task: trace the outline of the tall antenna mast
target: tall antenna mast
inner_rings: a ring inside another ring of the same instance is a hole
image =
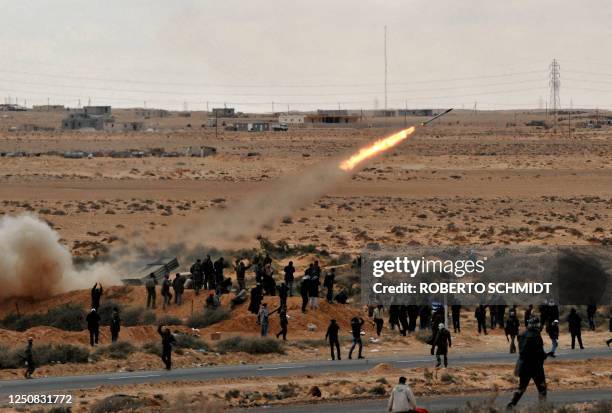
[[[560,108],[560,66],[557,60],[553,59],[552,63],[550,65],[550,78],[549,82],[550,92],[550,108],[553,114],[554,118],[553,122],[556,126],[558,116],[558,112]]]
[[[384,29],[384,104],[385,114],[386,116],[387,104],[387,27],[385,24]]]

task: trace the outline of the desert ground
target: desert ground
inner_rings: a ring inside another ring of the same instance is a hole
[[[0,215],[34,214],[49,223],[79,264],[125,258],[142,241],[151,247],[150,255],[177,255],[183,272],[188,270],[193,259],[211,250],[232,260],[246,248],[260,248],[257,236],[278,245],[290,245],[292,253],[272,258],[278,271],[291,259],[296,263],[298,279],[310,261],[320,259],[323,268],[338,267],[342,285],[349,288],[358,282],[350,263],[367,245],[461,245],[484,244],[570,245],[609,245],[612,241],[612,127],[588,128],[582,126],[596,115],[592,112],[572,115],[572,125],[562,115],[555,130],[524,125],[533,120],[553,121],[543,113],[455,111],[417,132],[402,144],[331,184],[301,188],[313,194],[301,205],[269,222],[267,214],[256,231],[246,230],[244,240],[220,244],[207,233],[208,217],[220,217],[263,193],[282,191],[290,181],[323,163],[333,164],[367,143],[409,125],[419,124],[424,118],[371,119],[349,127],[295,127],[286,132],[249,133],[202,127],[206,122],[204,114],[144,120],[146,131],[123,133],[92,131],[31,131],[10,127],[33,124],[57,128],[63,114],[31,112],[0,114]],[[324,400],[387,395],[398,374],[408,376],[418,395],[440,390],[441,394],[461,392],[509,391],[516,385],[509,365],[449,367],[447,379],[423,368],[399,372],[379,365],[369,376],[282,378],[262,384],[254,380],[174,383],[172,392],[159,397],[156,385],[78,391],[79,411],[87,411],[97,401],[118,392],[137,396],[150,406],[163,409],[179,402],[189,405],[203,400],[221,408],[304,401],[311,386],[325,386]],[[365,313],[355,296],[347,306],[322,304],[320,310],[300,314],[298,298],[289,300],[289,338],[284,354],[218,353],[211,333],[220,332],[222,339],[238,335],[257,336],[256,317],[245,310],[248,303],[233,309],[230,319],[196,330],[180,324],[171,328],[204,341],[212,350],[186,349],[174,357],[176,367],[303,360],[329,358],[328,348],[321,340],[330,318],[336,318],[341,326],[345,354],[351,317]],[[39,367],[38,377],[161,368],[158,356],[136,349],[127,360],[102,353],[86,363],[53,364]],[[556,361],[547,373],[557,388],[612,387],[610,357],[587,362]],[[65,331],[49,326],[36,326],[21,332],[0,328],[0,347],[18,349],[30,335],[37,342],[88,345],[87,331]],[[20,296],[0,302],[0,319],[13,314],[38,314],[71,302],[85,309],[89,304],[89,290],[68,292],[37,301]],[[463,332],[454,336],[453,352],[507,351],[506,339],[498,328],[485,337],[476,334],[472,308],[463,312]],[[381,341],[366,343],[366,357],[388,354],[428,354],[429,347],[415,336],[405,338],[385,328]],[[60,155],[67,151],[145,150],[155,148],[178,152],[176,157],[115,158],[103,155],[71,160]],[[128,308],[144,307],[144,287],[108,286],[103,298]],[[184,324],[193,312],[202,312],[204,296],[187,291],[183,306],[155,310],[157,320],[172,314]],[[159,340],[153,324],[123,327],[120,338],[139,346]],[[600,308],[599,330],[583,334],[586,347],[606,346],[608,308]],[[205,157],[185,156],[186,149],[213,146],[217,153]],[[292,396],[262,400],[251,393],[276,393],[281,387]],[[0,369],[1,379],[20,379],[23,369]],[[562,323],[561,349],[568,349],[566,325]],[[239,210],[257,218],[259,205]],[[118,110],[116,117],[131,121],[131,112]],[[100,345],[108,345],[109,335],[104,326]],[[278,329],[277,316],[271,316],[271,333]],[[373,337],[373,327],[366,323],[366,338]],[[369,392],[371,387],[384,386],[383,393]],[[13,156],[22,151],[32,156]],[[265,300],[275,305],[275,296]]]

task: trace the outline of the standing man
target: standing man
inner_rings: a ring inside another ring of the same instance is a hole
[[[287,301],[289,289],[285,283],[284,280],[279,287],[278,290],[279,290],[279,294],[280,306],[281,307],[287,308]]]
[[[95,283],[91,291],[91,308],[95,308],[97,312],[98,308],[99,310],[100,303],[100,299],[103,294],[103,289],[101,284]]]
[[[435,354],[437,361],[436,368],[440,367],[442,362],[440,356],[443,356],[445,369],[448,365],[448,360],[447,356],[448,352],[448,348],[452,346],[451,340],[451,336],[450,332],[446,329],[444,323],[439,323],[437,330],[436,336],[434,338],[431,350],[431,354],[433,355],[436,348]]]
[[[258,324],[260,324],[261,328],[261,337],[266,337],[268,332],[269,322],[269,312],[266,303],[262,303],[258,315]]]
[[[263,298],[263,292],[260,284],[256,284],[251,290],[250,295],[250,301],[248,309],[252,314],[258,314],[260,307],[261,302]]]
[[[87,315],[86,320],[90,337],[90,345],[93,346],[98,344],[99,336],[100,317],[95,308],[92,308],[89,314]]]
[[[590,330],[595,331],[595,325],[594,318],[597,311],[597,306],[594,304],[590,304],[588,305],[587,306],[587,316],[589,327]]]
[[[202,264],[202,269],[204,277],[204,288],[209,290],[214,289],[216,285],[215,283],[214,266],[212,261],[210,255],[207,255]]]
[[[220,287],[224,280],[224,265],[225,265],[223,257],[221,257],[215,261],[213,265],[214,271],[215,285],[216,289]]]
[[[511,309],[509,315],[508,319],[506,321],[505,330],[505,334],[508,342],[510,342],[510,349],[509,351],[511,354],[516,353],[515,339],[518,335],[520,326],[520,322],[514,309]]]
[[[119,334],[120,330],[121,320],[120,321],[119,311],[117,307],[114,307],[112,311],[111,321],[110,322],[110,326],[111,338],[112,342],[116,342],[118,339]]]
[[[309,287],[308,293],[310,302],[310,308],[314,310],[314,309],[318,309],[318,303],[320,283],[320,278],[318,274],[320,274],[320,267],[318,267],[318,261],[315,261],[315,264],[312,269],[310,278],[308,283]]]
[[[246,271],[248,268],[240,259],[236,259],[236,264],[235,269],[236,277],[238,285],[238,291],[245,290],[246,288]]]
[[[27,379],[32,379],[32,375],[35,370],[35,365],[33,357],[33,338],[29,336],[27,347],[26,347],[24,356],[22,357],[26,365],[26,369],[23,376]]]
[[[329,340],[331,355],[332,360],[335,360],[334,347],[336,348],[337,356],[338,360],[341,360],[340,347],[339,339],[338,337],[339,327],[337,324],[335,319],[332,319],[328,327],[325,337],[326,340]]]
[[[288,265],[284,267],[284,281],[288,288],[289,296],[293,296],[293,287],[295,268],[293,265],[293,261],[289,261]]]
[[[145,282],[145,285],[147,293],[147,303],[146,307],[149,308],[155,309],[156,305],[156,288],[157,282],[153,273],[150,273],[149,276]]]
[[[177,273],[174,278],[173,283],[172,285],[175,293],[175,304],[177,305],[181,305],[182,303],[182,297],[184,290],[185,279],[182,277],[180,273]]]
[[[475,317],[477,321],[478,329],[478,334],[482,334],[481,333],[482,330],[486,336],[487,335],[486,324],[486,309],[484,305],[480,305],[476,308],[475,313]]]
[[[533,316],[529,321],[527,331],[520,335],[518,340],[519,344],[519,358],[516,367],[516,372],[519,378],[519,386],[512,399],[507,406],[509,408],[514,408],[527,388],[529,382],[533,379],[539,394],[540,401],[546,400],[547,391],[544,368],[543,369],[544,361],[547,357],[543,347],[543,341],[540,332],[539,318]]]
[[[331,304],[333,300],[333,290],[335,282],[335,268],[333,268],[325,275],[324,282],[324,287],[328,288],[327,289],[327,291],[326,298],[327,302]]]
[[[176,343],[176,340],[168,327],[165,327],[162,331],[162,324],[158,328],[158,332],[161,337],[162,341],[162,353],[161,358],[165,365],[166,370],[171,370],[172,366],[172,361],[171,357],[172,351],[172,345]]]
[[[551,340],[551,350],[547,355],[552,357],[556,357],[555,354],[556,350],[558,346],[559,330],[559,321],[555,319],[552,322],[547,328],[547,331],[549,336]]]
[[[533,306],[531,303],[525,311],[524,316],[524,324],[526,328],[528,325],[529,320],[531,317],[533,310]]]
[[[452,320],[453,325],[454,333],[458,333],[461,331],[460,328],[460,319],[461,305],[456,304],[451,306]]]
[[[571,348],[575,350],[575,342],[577,337],[580,349],[584,349],[582,342],[581,335],[581,317],[577,313],[575,308],[571,308],[570,313],[567,319],[568,323],[569,331],[571,335]]]
[[[190,271],[192,275],[194,289],[195,295],[199,295],[200,289],[202,288],[203,280],[202,264],[200,259],[197,259],[195,263],[191,266]]]
[[[306,313],[306,308],[309,300],[310,280],[310,270],[312,267],[312,263],[309,268],[305,271],[304,275],[301,280],[300,289],[300,293],[302,300],[302,304],[301,309],[303,313]]]
[[[163,301],[162,308],[166,310],[166,306],[170,305],[172,296],[170,290],[171,283],[169,279],[169,274],[166,274],[163,279],[161,289],[161,293]]]
[[[361,337],[361,330],[364,323],[364,319],[355,317],[351,321],[351,327],[353,339],[353,342],[349,352],[349,359],[352,359],[352,353],[356,345],[360,346],[359,347],[358,352],[358,359],[363,359],[362,352],[363,345]]]
[[[373,318],[376,329],[376,334],[380,337],[384,323],[384,309],[383,305],[378,305],[373,311]]]

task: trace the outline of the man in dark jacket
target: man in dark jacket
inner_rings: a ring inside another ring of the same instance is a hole
[[[509,316],[506,321],[505,330],[505,334],[507,339],[510,343],[510,353],[516,353],[515,338],[519,335],[520,322],[515,311],[516,310],[510,310]]]
[[[352,360],[352,353],[354,349],[357,345],[359,346],[358,353],[358,359],[363,359],[362,352],[363,345],[361,337],[361,330],[364,323],[364,319],[355,317],[351,321],[351,329],[353,338],[353,342],[349,352],[348,358]]]
[[[533,305],[530,304],[526,310],[525,309],[524,318],[524,324],[526,328],[528,326],[528,322],[531,317],[533,310]]]
[[[443,356],[444,362],[444,367],[448,367],[448,360],[447,356],[448,352],[448,348],[452,346],[451,340],[451,336],[450,332],[446,329],[443,323],[439,323],[437,330],[436,336],[434,338],[431,350],[431,354],[433,355],[436,348],[435,355],[436,355],[437,363],[435,367],[440,367],[442,361],[440,356]]]
[[[339,337],[338,338],[339,327],[337,324],[335,319],[332,319],[328,327],[325,337],[326,340],[329,340],[331,355],[332,360],[335,360],[334,347],[336,348],[337,356],[338,360],[341,360],[340,348]]]
[[[214,266],[210,255],[207,255],[202,264],[202,270],[204,278],[204,284],[203,288],[211,290],[211,289],[215,289],[216,285],[215,280],[215,275]]]
[[[177,305],[181,305],[182,303],[182,297],[184,290],[185,278],[179,273],[177,273],[174,279],[172,284],[175,294],[175,304]]]
[[[225,265],[223,257],[221,257],[215,261],[213,265],[214,271],[215,284],[215,288],[219,286],[224,280],[224,267]]]
[[[154,274],[150,273],[145,282],[145,286],[147,293],[147,303],[146,307],[149,308],[155,309],[156,305],[156,289],[157,281]]]
[[[486,324],[486,309],[484,305],[480,305],[476,308],[475,313],[475,317],[477,321],[478,330],[478,334],[482,333],[483,331],[485,335],[487,335]]]
[[[101,296],[103,295],[103,289],[101,284],[95,283],[91,291],[91,308],[95,308],[97,312],[98,308],[99,310]]]
[[[319,305],[318,304],[319,293],[320,283],[320,277],[316,274],[320,273],[320,267],[318,271],[315,266],[313,266],[308,284],[309,288],[308,295],[309,297],[310,309],[318,309]],[[317,263],[315,260],[315,264]]]
[[[594,318],[597,311],[597,306],[594,304],[590,304],[588,305],[587,306],[587,316],[589,327],[590,330],[595,331],[595,325]]]
[[[284,341],[288,340],[287,339],[288,325],[288,320],[286,308],[285,306],[282,306],[277,309],[271,312],[270,314],[272,314],[277,311],[279,312],[279,324],[281,329],[276,335],[277,340],[282,334],[282,336]]]
[[[197,259],[195,263],[191,266],[190,271],[192,275],[193,285],[194,290],[196,295],[198,295],[203,286],[203,278],[202,263],[200,259]]]
[[[426,329],[430,327],[431,306],[427,305],[421,305],[419,308],[419,327],[420,331],[424,331]]]
[[[302,304],[301,309],[304,314],[307,311],[306,308],[308,304],[309,297],[310,283],[310,268],[306,270],[304,275],[301,280],[300,287],[300,293],[302,300]]]
[[[256,286],[251,289],[250,296],[250,301],[248,309],[252,314],[258,314],[263,296],[263,292],[262,288],[260,284],[256,284]]]
[[[551,350],[548,354],[548,356],[555,357],[555,353],[558,346],[559,330],[559,321],[555,319],[552,322],[547,328],[547,331],[549,336],[551,340]]]
[[[278,286],[279,297],[279,301],[280,307],[282,307],[286,308],[287,306],[287,301],[289,289],[288,288],[284,281],[283,281],[279,287]]]
[[[33,338],[29,336],[27,347],[26,347],[24,356],[22,358],[24,361],[26,366],[26,370],[24,373],[24,377],[27,379],[32,379],[32,375],[35,370],[35,363],[33,357]]]
[[[90,345],[93,346],[98,344],[99,335],[100,317],[95,308],[92,308],[90,312],[86,318],[87,325],[90,336]]]
[[[120,330],[121,322],[119,314],[119,309],[115,306],[112,311],[110,326],[111,338],[112,342],[116,342],[118,339],[119,334]]]
[[[284,267],[284,281],[288,288],[289,296],[293,296],[293,287],[295,268],[293,265],[293,261],[289,261],[288,265]]]
[[[520,335],[518,340],[519,344],[519,358],[517,362],[516,371],[519,378],[519,386],[507,408],[513,408],[518,402],[527,388],[530,381],[533,380],[539,393],[539,397],[542,402],[546,397],[547,391],[544,368],[543,369],[544,361],[547,357],[543,347],[543,341],[540,332],[539,318],[533,317],[529,320],[527,331]]]
[[[399,307],[398,318],[400,326],[400,333],[402,336],[406,336],[407,332],[409,331],[408,310],[408,306],[404,305],[400,305]]]
[[[457,333],[461,331],[460,328],[460,319],[461,305],[456,304],[451,306],[452,320],[453,325],[454,333]]]
[[[172,345],[176,343],[176,340],[171,332],[167,327],[162,330],[162,324],[158,328],[158,332],[161,337],[162,341],[162,353],[161,358],[164,363],[167,370],[171,370],[172,366],[171,353],[172,355]]]
[[[408,316],[409,320],[408,325],[408,330],[409,332],[413,332],[416,330],[417,320],[419,312],[419,307],[416,305],[408,305],[407,312],[408,310]]]
[[[572,308],[569,315],[567,319],[569,328],[569,331],[571,335],[571,348],[575,350],[575,342],[577,337],[580,349],[584,349],[582,342],[581,335],[581,317],[577,313],[575,308]]]
[[[244,289],[246,289],[246,271],[250,266],[246,266],[241,259],[236,259],[236,264],[235,269],[236,277],[238,285],[238,291],[240,291]]]
[[[323,285],[327,288],[327,292],[326,297],[327,302],[331,304],[333,300],[333,290],[335,282],[335,268],[332,268],[325,276]]]

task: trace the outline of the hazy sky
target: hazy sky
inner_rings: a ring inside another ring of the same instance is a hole
[[[95,1],[61,0],[0,0],[0,96],[27,100],[28,104],[52,102],[75,106],[78,101],[119,106],[146,106],[198,110],[227,103],[245,111],[254,110],[274,110],[326,108],[384,108],[384,25],[388,26],[388,107],[472,107],[476,101],[479,108],[543,107],[548,99],[548,66],[555,57],[561,64],[561,106],[612,108],[612,55],[607,44],[612,36],[612,10],[609,0],[506,0],[370,1],[348,0],[243,0],[193,1],[115,0]]]

